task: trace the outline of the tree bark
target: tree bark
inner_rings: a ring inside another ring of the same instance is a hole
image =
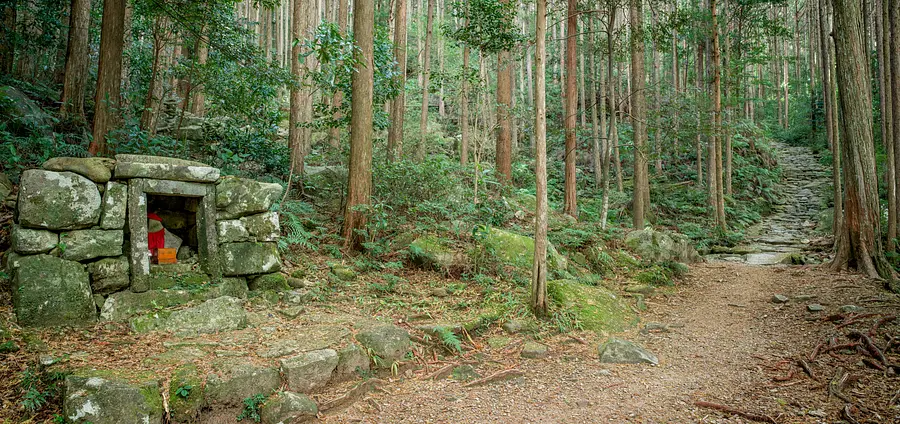
[[[109,153],[106,138],[109,132],[119,125],[120,91],[122,62],[124,43],[125,0],[104,0],[97,82],[95,98],[95,109],[92,133],[92,139],[88,150],[91,155],[101,155]]]
[[[890,15],[890,29],[891,39],[889,52],[891,59],[891,80],[892,106],[893,148],[895,168],[895,178],[893,182],[895,191],[895,199],[898,204],[896,209],[898,209],[895,223],[900,233],[900,178],[897,178],[900,173],[897,169],[900,164],[900,0],[891,0]]]
[[[201,85],[196,85],[192,88],[191,113],[198,117],[205,117],[205,88]],[[196,64],[201,67],[206,65],[208,58],[209,48],[208,39],[203,30],[207,27],[204,25],[198,37],[198,47],[196,55]],[[276,59],[278,59],[276,54]]]
[[[498,53],[496,99],[497,103],[496,110],[499,126],[496,139],[496,153],[495,158],[498,177],[502,183],[509,183],[511,179],[512,145],[511,134],[511,109],[512,105],[511,56],[509,50]]]
[[[401,156],[404,133],[405,103],[405,90],[407,66],[407,26],[406,22],[407,12],[407,0],[396,0],[396,5],[394,39],[394,55],[398,63],[399,71],[399,93],[391,102],[390,124],[388,134],[388,160],[392,162]],[[345,4],[348,0],[342,0]]]
[[[835,29],[833,33],[835,39],[839,106],[841,114],[840,128],[844,142],[842,148],[844,166],[843,173],[846,204],[843,230],[837,241],[836,254],[831,264],[833,269],[843,269],[854,268],[872,278],[882,278],[890,282],[891,288],[897,292],[898,287],[894,284],[894,274],[885,257],[880,234],[880,212],[878,199],[872,112],[869,95],[871,87],[867,77],[866,44],[863,34],[863,19],[859,3],[854,0],[834,0]]]
[[[568,0],[568,9],[566,37],[565,82],[565,168],[564,213],[576,218],[578,217],[577,199],[576,174],[577,145],[576,134],[577,104],[578,100],[576,72],[577,66],[577,45],[576,41],[577,25],[577,0]]]
[[[620,166],[618,159],[618,145],[619,141],[617,123],[618,106],[616,104],[616,87],[619,83],[614,75],[615,63],[615,36],[617,9],[617,0],[608,0],[609,12],[607,31],[607,97],[610,102],[609,120],[603,162],[603,195],[600,221],[601,229],[606,229],[608,218],[609,201],[610,171],[611,152],[616,151],[616,160],[617,174],[621,176]],[[621,177],[618,183],[618,191],[622,192]]]
[[[827,19],[830,0],[822,0],[822,4],[819,10],[819,33],[822,62],[822,76],[826,126],[826,135],[832,155],[833,199],[833,234],[836,240],[841,233],[841,224],[843,217],[842,183],[841,179],[840,166],[841,151],[837,129],[835,109],[835,94],[833,78],[832,53],[832,41],[830,36],[831,28]]]
[[[546,93],[545,68],[546,46],[546,21],[547,7],[546,0],[537,0],[537,6],[535,26],[535,96],[534,100],[535,110],[535,159],[536,193],[535,242],[532,279],[531,308],[534,314],[540,317],[546,316],[548,311],[547,288],[547,254],[548,210],[546,140]]]
[[[712,132],[711,136],[713,149],[710,153],[714,155],[714,167],[709,171],[714,172],[715,184],[715,215],[717,228],[724,231],[726,227],[724,208],[722,144],[721,134],[722,130],[721,80],[719,34],[718,27],[717,0],[710,0],[712,42],[711,57],[713,78],[713,113]]]
[[[65,66],[63,89],[60,113],[63,117],[73,118],[85,122],[84,99],[90,58],[88,48],[89,36],[90,14],[91,5],[90,0],[71,0],[69,30]]]
[[[348,0],[338,0],[338,10],[337,19],[338,27],[343,35],[347,35],[348,17]],[[343,92],[337,90],[333,96],[331,103],[334,110],[332,117],[334,121],[341,119],[342,115],[340,111],[343,99]],[[329,129],[329,142],[332,148],[336,149],[340,147],[340,128],[336,126]],[[405,61],[399,62],[401,67],[401,78],[405,83],[405,73],[406,65]],[[403,44],[404,48],[403,54],[405,60],[405,27],[403,32],[404,36]],[[396,0],[403,3],[405,9],[405,0]],[[402,136],[402,114],[401,116],[401,138]],[[405,14],[404,16],[404,28],[405,26]],[[403,96],[402,92],[398,97]]]
[[[468,110],[469,103],[468,94],[468,79],[469,71],[470,49],[467,45],[463,49],[463,64],[462,68],[463,75],[461,83],[460,96],[460,124],[461,133],[460,156],[460,164],[465,167],[468,163],[470,134]]]
[[[887,235],[886,251],[891,252],[895,251],[895,240],[897,236],[897,202],[895,190],[896,168],[894,160],[894,148],[893,131],[892,110],[891,81],[890,26],[890,0],[878,0],[878,10],[882,13],[877,13],[875,20],[878,42],[877,52],[879,63],[879,90],[881,106],[881,123],[882,139],[885,151],[885,174],[888,206]]]
[[[11,75],[13,72],[15,61],[15,44],[9,40],[0,43],[0,74]],[[5,31],[14,32],[17,27],[17,12],[16,1],[6,2],[2,9],[2,20]],[[9,33],[7,36],[11,36]]]
[[[644,229],[645,215],[649,210],[649,190],[647,160],[647,139],[646,126],[647,116],[645,106],[645,81],[643,28],[642,23],[643,16],[642,0],[630,0],[631,54],[631,118],[634,131],[634,169],[633,174],[634,182],[632,206],[633,229]]]
[[[349,160],[347,198],[342,231],[345,247],[359,250],[363,241],[359,231],[366,227],[366,212],[364,208],[370,204],[372,185],[373,90],[374,86],[374,0],[354,0],[353,30],[356,47],[355,55],[358,66],[352,76],[351,87],[352,102],[351,107],[350,140],[350,156]]]
[[[290,92],[289,143],[293,173],[300,176],[304,175],[304,166],[305,156],[311,144],[312,132],[308,124],[312,123],[313,113],[313,95],[312,88],[304,82],[309,73],[316,65],[314,55],[307,56],[301,63],[300,57],[303,41],[312,34],[316,11],[315,0],[294,0],[292,30],[293,43],[291,59],[291,70],[296,83]]]
[[[430,62],[430,52],[433,36],[433,24],[434,4],[435,0],[427,0],[427,17],[425,41],[423,55],[422,82],[422,101],[419,130],[420,130],[419,139],[416,146],[415,159],[420,162],[425,159],[426,149],[426,143],[429,101]]]
[[[159,115],[160,104],[163,94],[163,90],[162,81],[160,81],[160,73],[164,64],[167,65],[168,60],[163,56],[167,47],[166,41],[171,28],[168,23],[168,17],[164,15],[160,15],[155,18],[152,31],[153,35],[153,58],[147,92],[144,102],[144,106],[139,121],[140,129],[152,136],[156,133],[157,123],[157,119]]]

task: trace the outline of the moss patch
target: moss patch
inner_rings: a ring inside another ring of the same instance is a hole
[[[581,324],[583,329],[598,332],[612,332],[621,331],[636,324],[638,320],[636,316],[625,303],[621,297],[606,289],[598,286],[589,286],[570,280],[554,280],[548,282],[548,292],[551,299],[562,308],[572,311]]]

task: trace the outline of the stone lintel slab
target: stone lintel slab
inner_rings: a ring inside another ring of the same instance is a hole
[[[114,177],[118,179],[143,178],[148,178],[195,182],[215,182],[219,179],[220,173],[219,169],[192,162],[183,163],[177,162],[172,163],[144,162],[130,162],[117,159]]]
[[[141,179],[143,187],[143,192],[147,194],[186,197],[202,197],[206,196],[210,185],[193,182],[189,182],[160,179]]]

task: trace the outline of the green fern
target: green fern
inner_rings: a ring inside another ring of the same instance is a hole
[[[462,344],[460,339],[454,332],[449,329],[445,327],[438,327],[434,329],[436,334],[440,339],[442,344],[446,347],[452,351],[457,352],[462,352]]]

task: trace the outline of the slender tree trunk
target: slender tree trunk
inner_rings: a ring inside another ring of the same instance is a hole
[[[196,116],[201,117],[205,116],[205,88],[201,85],[196,85],[192,88],[193,94],[191,104],[191,113]],[[196,65],[201,66],[201,67],[206,65],[208,58],[208,49],[209,47],[207,35],[205,33],[206,26],[205,25],[201,28],[201,32],[198,36],[196,58]],[[272,16],[272,12],[270,10],[270,17]]]
[[[581,115],[581,128],[587,128],[588,100],[586,96],[585,75],[585,53],[584,34],[583,32],[579,34],[579,40],[581,47],[578,53],[579,67],[579,96]]]
[[[617,192],[624,192],[624,173],[622,167],[622,163],[620,155],[620,149],[618,135],[616,135],[615,142],[613,145],[613,157],[616,173]],[[620,118],[625,119],[625,91],[622,91],[623,94],[618,97],[619,98],[613,97],[615,100],[616,110],[614,111]],[[624,73],[622,63],[618,63],[615,82],[620,90],[623,86],[622,81]],[[615,127],[615,132],[618,133],[617,123]]]
[[[338,0],[338,13],[337,20],[338,26],[342,34],[347,34],[348,18],[349,9],[348,4],[348,0]],[[334,111],[332,118],[335,121],[341,120],[342,116],[340,110],[343,100],[343,92],[338,90],[334,94],[331,102]],[[337,149],[340,147],[340,128],[336,126],[329,129],[329,142],[332,148]],[[406,65],[405,61],[399,62],[399,56],[397,56],[401,69],[401,78],[405,83],[405,71]],[[405,35],[406,32],[404,27],[403,56],[405,60]],[[401,125],[400,134],[402,138],[402,116],[401,114],[400,127]],[[406,0],[398,0],[396,1],[405,3]],[[402,92],[398,97],[402,99]],[[405,16],[404,18],[404,25],[405,27]]]
[[[878,40],[877,47],[877,52],[879,64],[879,85],[882,139],[885,151],[885,172],[888,208],[887,235],[886,251],[891,252],[895,251],[894,241],[897,236],[897,202],[895,190],[896,168],[894,161],[894,153],[893,126],[892,115],[891,80],[891,57],[889,44],[891,39],[890,28],[890,0],[878,0],[877,7],[879,12],[875,18],[875,23]]]
[[[394,39],[394,55],[398,63],[399,71],[399,82],[400,89],[398,94],[391,102],[390,124],[388,134],[388,160],[392,162],[402,155],[402,146],[404,134],[405,100],[405,90],[407,66],[406,46],[407,42],[407,27],[406,23],[407,11],[407,0],[396,0],[396,5]],[[345,3],[349,0],[341,0]]]
[[[647,162],[647,136],[646,129],[647,115],[645,107],[645,81],[643,27],[642,21],[643,15],[642,0],[630,0],[631,54],[631,119],[634,132],[634,184],[632,206],[633,226],[636,230],[644,228],[645,215],[649,210],[649,192]]]
[[[826,12],[829,8],[830,0],[822,0],[822,4],[819,10],[819,33],[822,62],[822,75],[826,125],[826,135],[832,155],[833,166],[832,170],[833,184],[833,233],[836,240],[841,233],[841,225],[843,214],[842,185],[840,167],[841,150],[838,137],[835,108],[835,92],[832,74],[833,68],[831,59],[832,55],[832,41],[830,35],[831,31]]]
[[[470,48],[466,45],[463,49],[463,74],[460,91],[460,122],[461,132],[460,155],[460,162],[462,166],[466,166],[468,162],[470,137],[468,109],[469,104],[468,93],[469,59],[470,61]]]
[[[373,95],[374,81],[374,0],[354,0],[353,33],[357,49],[354,54],[359,65],[352,76],[351,89],[352,102],[351,107],[350,140],[350,156],[349,160],[347,198],[342,231],[346,247],[358,249],[364,241],[357,230],[366,228],[366,212],[363,208],[370,203],[372,184]]]
[[[166,40],[170,30],[168,23],[168,17],[161,15],[155,18],[153,28],[153,61],[151,67],[150,78],[142,112],[139,123],[141,130],[146,131],[151,137],[156,133],[157,123],[157,117],[159,116],[160,102],[164,93],[162,83],[160,79],[160,72],[162,68],[162,62],[168,62],[168,59],[162,57],[167,47]]]
[[[711,0],[710,5],[711,16],[712,42],[713,102],[713,109],[712,138],[714,142],[715,163],[716,197],[715,207],[717,228],[724,231],[726,227],[724,207],[723,178],[722,141],[721,135],[722,131],[721,71],[720,66],[720,54],[717,6],[717,0]]]
[[[566,46],[565,73],[566,77],[565,90],[565,168],[564,213],[576,218],[578,218],[576,176],[577,143],[576,134],[577,104],[578,100],[576,72],[577,66],[577,37],[577,0],[568,0],[568,9],[566,39]]]
[[[697,43],[696,68],[696,87],[697,109],[697,119],[695,145],[696,155],[696,163],[697,187],[703,187],[704,173],[702,141],[702,124],[703,106],[701,106],[702,100],[702,93],[705,70],[704,65],[704,53],[705,41],[702,40]]]
[[[661,131],[662,126],[661,117],[661,94],[660,61],[660,55],[657,44],[654,40],[653,46],[652,59],[655,109],[654,114],[654,133],[653,141],[655,174],[660,175],[663,173]],[[652,24],[655,29],[657,26],[657,16],[655,10],[652,14]]]
[[[294,40],[291,57],[292,67],[292,73],[297,85],[291,89],[290,102],[289,129],[289,144],[291,151],[291,161],[294,174],[302,176],[304,172],[304,166],[305,156],[310,146],[312,137],[311,128],[307,125],[312,122],[313,93],[311,87],[303,83],[315,66],[315,58],[313,54],[300,61],[301,47],[303,43],[312,33],[316,14],[315,0],[294,0],[292,34]]]
[[[106,138],[109,132],[119,125],[120,88],[122,75],[122,61],[124,45],[124,32],[125,0],[104,0],[103,15],[101,28],[100,54],[97,74],[98,76],[95,94],[95,109],[92,133],[93,139],[88,148],[90,155],[100,155],[109,153]]]
[[[594,33],[594,19],[588,19],[588,29],[591,48],[589,57],[590,87],[588,91],[590,94],[590,99],[584,102],[590,106],[591,115],[592,143],[592,158],[594,174],[594,184],[597,189],[602,188],[602,159],[600,135],[600,128],[599,115],[601,114],[603,103],[597,101],[598,93],[599,95],[597,77],[601,78],[600,84],[602,87],[602,74],[597,67],[596,58],[596,37]]]
[[[511,181],[512,144],[511,139],[511,121],[510,112],[512,104],[511,55],[509,51],[503,51],[498,54],[497,70],[496,109],[499,127],[496,139],[496,171],[501,182],[506,183]]]
[[[89,64],[89,33],[91,0],[72,0],[69,25],[68,41],[66,53],[65,70],[60,113],[63,117],[69,117],[81,121],[85,121],[84,100]]]
[[[617,121],[618,107],[616,103],[616,88],[619,84],[614,75],[615,63],[615,36],[617,9],[617,0],[608,0],[609,12],[607,31],[607,49],[608,53],[607,60],[607,98],[612,102],[609,115],[610,119],[604,151],[603,165],[604,191],[602,202],[600,223],[602,229],[606,229],[608,219],[609,199],[609,172],[611,156],[611,152],[615,151],[615,156],[618,179],[618,191],[622,192],[620,163],[618,159],[618,142],[619,144]]]
[[[895,200],[898,204],[895,226],[898,227],[898,232],[900,232],[900,175],[900,171],[896,168],[900,167],[900,0],[891,0],[890,15],[890,31],[891,37],[889,53],[891,59],[890,63],[891,67],[891,81],[892,105],[893,148],[895,168],[895,177],[893,182],[895,193]],[[895,240],[895,244],[899,241]]]
[[[16,51],[15,50],[15,44],[10,40],[3,40],[0,44],[0,74],[12,75],[14,68]],[[6,31],[13,32],[17,29],[17,6],[15,1],[4,2],[0,11],[3,25]],[[8,38],[13,35],[7,34]]]
[[[422,101],[419,130],[420,130],[418,143],[416,146],[415,159],[420,162],[425,159],[426,149],[426,143],[429,101],[430,62],[430,52],[433,36],[432,32],[433,24],[434,4],[435,0],[428,0],[427,5],[427,17],[425,41],[423,55],[422,82]]]
[[[547,9],[546,0],[537,0],[535,40],[535,79],[536,85],[534,102],[535,108],[535,159],[536,195],[535,243],[532,278],[532,284],[531,307],[534,314],[540,317],[546,316],[548,311],[547,288],[547,255],[548,210],[547,179],[546,135],[545,62],[546,52],[546,19]]]
[[[859,3],[854,0],[834,0],[836,61],[841,121],[840,126],[844,142],[842,147],[844,167],[843,172],[846,203],[843,231],[837,241],[836,254],[831,264],[834,269],[854,268],[872,278],[883,278],[891,282],[890,287],[896,292],[899,288],[894,283],[894,274],[884,255],[880,233],[880,213],[877,189],[877,180],[873,131],[873,118],[869,95],[871,87],[867,77],[866,42],[863,36],[863,19]]]

